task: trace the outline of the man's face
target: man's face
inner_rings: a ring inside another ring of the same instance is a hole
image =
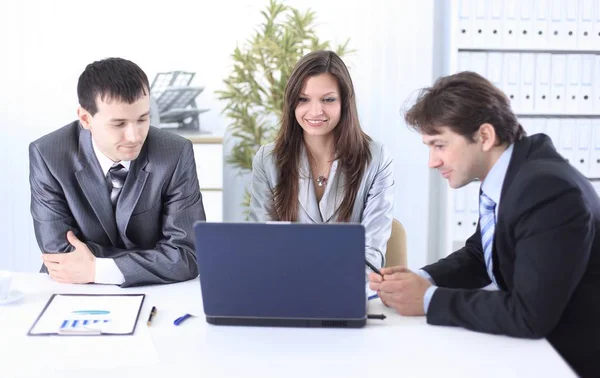
[[[477,140],[477,136],[475,142],[471,142],[461,135],[454,132],[448,127],[439,128],[440,134],[436,135],[422,135],[422,140],[430,149],[428,166],[438,170],[442,176],[448,180],[449,186],[455,189],[465,186],[477,178],[482,178],[485,174],[485,154],[482,150],[481,144]]]
[[[146,139],[149,129],[149,118],[150,100],[147,94],[130,104],[107,98],[103,100],[98,96],[96,100],[97,112],[93,117],[83,107],[78,109],[79,118],[84,128],[89,129],[96,145],[102,153],[113,161],[130,161],[137,158]]]

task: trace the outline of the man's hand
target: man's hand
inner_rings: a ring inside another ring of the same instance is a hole
[[[377,291],[379,296],[384,304],[395,309],[399,314],[407,316],[415,316],[424,315],[423,301],[425,292],[431,285],[428,280],[414,273],[404,266],[398,266],[394,267],[381,269],[382,277],[374,273],[369,274],[370,288]]]
[[[62,283],[87,283],[94,282],[95,278],[95,257],[91,252],[85,243],[81,242],[71,230],[67,234],[67,241],[75,248],[72,252],[66,253],[44,253],[42,256],[44,263],[48,270],[50,277],[56,281]]]

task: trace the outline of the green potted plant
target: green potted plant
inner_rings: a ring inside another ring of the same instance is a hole
[[[315,30],[315,11],[309,10],[302,12],[277,0],[270,0],[269,5],[262,11],[263,21],[257,31],[241,47],[237,46],[232,54],[233,64],[232,72],[224,81],[225,89],[217,92],[218,98],[226,102],[223,112],[229,119],[228,136],[236,139],[226,162],[238,170],[239,174],[251,172],[253,157],[262,145],[273,141],[279,127],[286,84],[293,68],[300,58],[309,52],[317,50],[330,49],[330,42],[319,40]],[[341,56],[350,53],[347,48],[349,40],[335,48],[336,53]],[[250,195],[246,189],[243,204],[247,217]]]

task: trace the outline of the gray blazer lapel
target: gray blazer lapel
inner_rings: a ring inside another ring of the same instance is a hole
[[[338,163],[336,159],[332,164],[332,165],[326,190],[321,200],[323,211],[323,217],[326,223],[330,221],[338,211],[339,207],[340,207],[344,197],[344,192],[345,178],[343,174],[337,171]]]
[[[121,192],[118,199],[116,209],[116,220],[118,229],[124,242],[127,244],[132,242],[126,236],[126,229],[134,209],[137,204],[146,182],[149,174],[146,170],[148,162],[146,144],[142,149],[138,158],[133,161],[131,165]]]
[[[315,223],[321,223],[322,219],[316,198],[316,194],[309,167],[308,160],[305,149],[303,147],[299,162],[299,191],[298,196],[300,204],[308,216]]]
[[[115,247],[119,245],[117,232],[113,210],[108,189],[108,185],[106,179],[101,172],[102,170],[94,154],[91,139],[91,133],[87,130],[81,128],[79,136],[79,147],[78,156],[83,168],[75,173],[76,178],[88,201],[106,233]]]

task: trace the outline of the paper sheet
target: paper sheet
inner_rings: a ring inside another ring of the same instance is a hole
[[[144,294],[126,295],[89,295],[67,294],[56,294],[51,297],[46,307],[31,329],[29,335],[96,335],[100,334],[127,335],[133,334],[138,317],[144,298]]]

